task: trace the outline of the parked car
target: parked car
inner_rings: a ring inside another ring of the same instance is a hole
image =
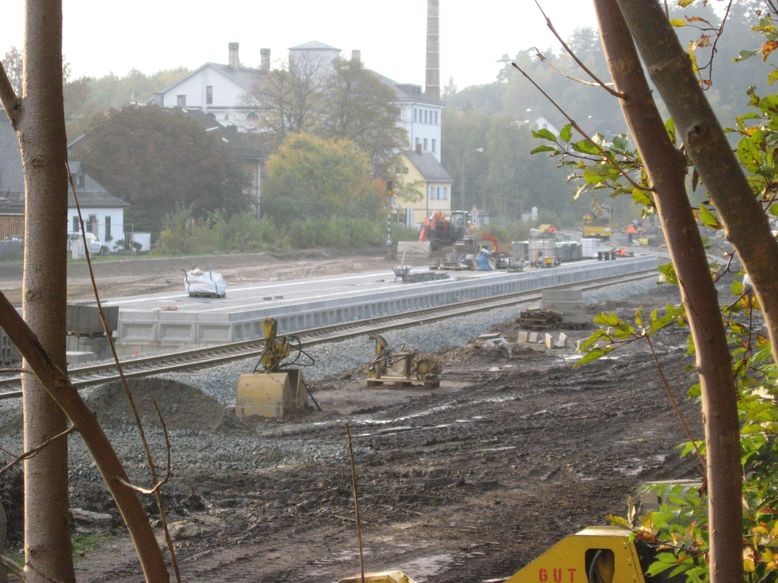
[[[111,249],[108,243],[100,241],[94,233],[88,232],[85,235],[90,255],[103,255],[109,253]],[[71,252],[74,246],[82,244],[82,237],[80,233],[72,233],[68,235],[68,251]]]

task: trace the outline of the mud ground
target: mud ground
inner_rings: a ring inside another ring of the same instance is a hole
[[[364,370],[356,370],[312,387],[322,409],[283,423],[214,423],[217,412],[188,388],[166,385],[168,398],[175,403],[196,402],[203,418],[172,429],[174,471],[164,495],[176,541],[176,553],[183,581],[330,582],[359,572],[359,554],[345,422],[350,426],[357,475],[366,569],[401,569],[418,582],[476,582],[510,575],[558,539],[585,526],[605,523],[607,513],[623,514],[627,499],[642,481],[696,477],[694,463],[677,457],[675,446],[685,438],[646,346],[630,344],[611,358],[575,368],[568,354],[514,349],[511,356],[472,344],[439,354],[445,366],[440,389],[365,388]],[[142,581],[131,545],[117,525],[110,538],[77,558],[79,581]],[[691,381],[683,333],[670,333],[659,341],[660,363],[694,431],[700,433],[699,407],[683,397]],[[72,486],[73,502],[90,509],[116,513],[98,482],[76,479]],[[614,310],[627,315],[638,305],[654,307],[672,301],[672,293],[643,296],[593,307],[589,311]],[[508,322],[497,328],[509,341],[517,337],[516,323]],[[116,420],[123,414],[112,407],[110,395],[102,395],[102,404]],[[272,265],[264,265],[259,270],[279,275]],[[220,451],[203,451],[206,442]],[[176,454],[187,463],[176,465]]]

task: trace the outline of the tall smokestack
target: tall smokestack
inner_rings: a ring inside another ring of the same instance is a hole
[[[239,42],[229,42],[228,45],[229,60],[228,63],[231,68],[235,69],[239,68]]]
[[[260,71],[264,73],[268,73],[270,69],[270,61],[271,49],[267,48],[260,49],[261,60]]]
[[[428,0],[427,5],[427,27],[426,60],[425,95],[430,98],[440,100],[440,66],[439,43],[439,0]]]

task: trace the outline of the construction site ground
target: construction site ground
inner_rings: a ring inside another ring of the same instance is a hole
[[[211,399],[186,386],[161,380],[144,384],[170,415],[168,421],[172,440],[173,472],[164,495],[183,581],[331,582],[359,572],[360,563],[345,422],[350,424],[358,485],[365,561],[368,570],[399,568],[419,582],[476,582],[510,575],[555,541],[587,525],[605,523],[607,513],[624,514],[627,499],[644,481],[697,477],[694,461],[678,459],[676,445],[686,439],[647,345],[635,341],[608,358],[575,368],[571,349],[544,351],[514,345],[510,354],[475,342],[440,353],[444,366],[440,388],[366,388],[364,369],[350,371],[312,386],[321,408],[282,422],[239,422]],[[86,478],[74,480],[71,490],[73,505],[115,515],[114,528],[76,556],[79,581],[142,581],[132,548],[102,485]],[[662,370],[696,437],[701,433],[699,406],[684,397],[692,379],[683,332],[669,332],[656,341]],[[349,271],[393,264],[379,257],[325,257],[301,259],[296,271],[291,260],[244,266],[241,275],[262,272],[267,278],[309,270]],[[589,307],[588,312],[616,311],[628,317],[637,306],[656,307],[675,300],[675,292],[667,286],[653,293]],[[515,321],[494,328],[512,343],[519,333]],[[107,435],[128,430],[118,421],[106,427]],[[113,398],[109,393],[96,406],[110,410]],[[103,283],[113,289],[128,284],[125,280]],[[140,454],[128,461],[135,469],[143,463]],[[569,332],[580,339],[591,331]]]

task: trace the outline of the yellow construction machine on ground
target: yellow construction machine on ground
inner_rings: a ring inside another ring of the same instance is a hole
[[[308,391],[303,379],[302,371],[298,367],[313,365],[313,359],[302,350],[299,339],[294,336],[277,336],[277,320],[267,317],[263,322],[264,345],[262,354],[252,373],[240,375],[237,387],[236,414],[240,417],[258,416],[272,418],[283,418],[307,406]]]
[[[561,540],[505,581],[509,583],[681,583],[682,577],[667,578],[662,575],[651,577],[645,574],[649,564],[653,561],[653,553],[648,549],[642,550],[630,531],[619,527],[609,526],[599,526],[586,528]]]
[[[404,345],[391,348],[385,338],[377,334],[372,334],[368,337],[375,342],[375,356],[368,370],[368,386],[385,385],[438,387],[440,383],[439,376],[443,366],[433,358],[420,356],[414,351],[407,350]]]

